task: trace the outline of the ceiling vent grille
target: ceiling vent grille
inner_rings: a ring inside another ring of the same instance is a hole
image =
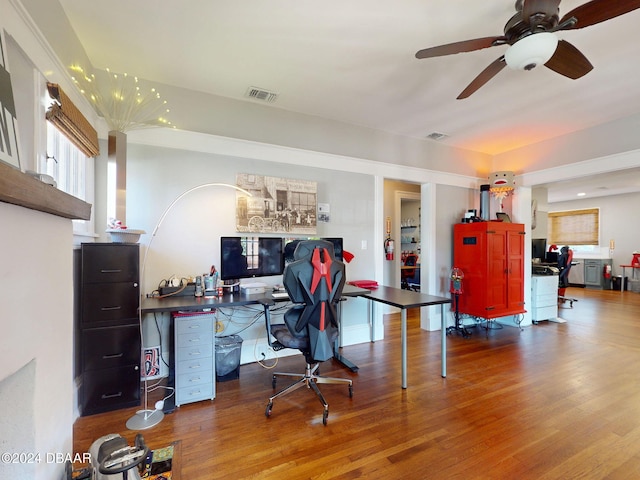
[[[441,140],[448,137],[448,135],[443,133],[438,132],[434,132],[427,135],[426,139],[427,138],[433,140]]]
[[[277,93],[269,91],[268,90],[256,87],[248,87],[247,91],[245,96],[249,98],[266,102],[271,103],[275,102],[278,97]]]

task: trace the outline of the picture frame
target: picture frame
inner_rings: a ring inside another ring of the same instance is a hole
[[[15,103],[11,81],[11,77],[8,64],[8,59],[4,29],[0,28],[0,161],[8,164],[20,170],[20,156],[19,145],[18,124]]]
[[[240,193],[236,193],[236,231],[244,233],[259,233],[316,235],[318,217],[317,208],[317,182],[313,181],[241,173],[236,175],[236,186],[252,193],[251,197]]]

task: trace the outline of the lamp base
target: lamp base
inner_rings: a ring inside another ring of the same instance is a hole
[[[151,428],[155,426],[161,422],[164,418],[164,414],[162,410],[140,410],[132,417],[126,422],[126,427],[131,430],[143,430]]]

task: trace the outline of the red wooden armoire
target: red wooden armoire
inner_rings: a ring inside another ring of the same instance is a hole
[[[494,318],[525,313],[524,296],[524,240],[525,230],[523,224],[488,221],[489,222],[462,223],[454,225],[454,266],[462,270],[464,274],[463,282],[463,292],[459,298],[459,312],[486,319]]]

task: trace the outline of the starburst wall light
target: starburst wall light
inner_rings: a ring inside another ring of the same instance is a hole
[[[156,126],[163,126],[175,128],[165,116],[170,111],[167,106],[167,101],[163,100],[155,88],[144,88],[138,77],[126,74],[112,73],[108,68],[104,71],[97,71],[97,75],[88,73],[81,67],[76,65],[71,67],[73,74],[72,79],[83,95],[88,98],[96,110],[105,120],[110,130],[121,132]]]

